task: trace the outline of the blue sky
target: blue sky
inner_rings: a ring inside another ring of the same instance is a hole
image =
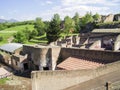
[[[0,18],[5,19],[11,19],[11,18],[19,20],[31,20],[37,18],[35,17],[40,17],[44,20],[50,20],[55,13],[58,13],[62,19],[67,15],[72,16],[70,17],[74,16],[75,12],[78,12],[80,16],[83,16],[87,11],[91,11],[94,15],[96,12],[103,15],[111,14],[120,13],[120,0],[0,0]]]

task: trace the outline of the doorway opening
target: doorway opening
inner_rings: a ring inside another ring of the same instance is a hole
[[[28,67],[28,63],[24,63],[24,70],[28,70],[29,68]]]

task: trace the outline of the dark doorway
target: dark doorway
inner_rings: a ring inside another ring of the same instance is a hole
[[[43,70],[49,70],[49,67],[43,67]]]
[[[24,70],[28,70],[28,63],[24,63]]]
[[[35,70],[39,70],[39,66],[37,65],[35,65]]]

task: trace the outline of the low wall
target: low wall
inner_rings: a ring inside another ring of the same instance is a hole
[[[67,70],[61,71],[43,71],[45,72],[39,71],[33,71],[32,74],[32,90],[60,90],[71,86],[76,85],[80,83],[94,78],[100,76],[114,71],[119,70],[120,66],[120,61],[114,63],[112,63],[102,67],[96,68],[98,69],[90,70],[82,70],[66,71]]]
[[[109,51],[95,50],[84,49],[70,48],[63,48],[61,49],[61,53],[60,57],[64,60],[69,57],[73,56],[77,56],[80,57],[78,56],[85,57],[86,57],[92,60],[92,59],[96,61],[96,62],[107,63],[112,63],[110,62],[118,61],[120,58],[120,52],[114,52],[116,51],[112,52],[114,51]]]

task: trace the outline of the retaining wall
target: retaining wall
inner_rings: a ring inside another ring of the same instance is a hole
[[[59,71],[43,71],[45,72],[39,71],[33,71],[32,74],[32,90],[60,90],[71,86],[76,85],[82,82],[92,79],[105,74],[118,70],[119,70],[120,66],[120,61],[106,65],[102,67],[96,68],[98,69],[84,70],[80,70],[68,71],[70,70],[66,71],[67,70]]]

